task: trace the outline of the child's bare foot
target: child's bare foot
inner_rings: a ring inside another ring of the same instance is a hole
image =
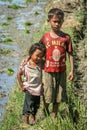
[[[29,121],[31,125],[35,125],[36,124],[35,115],[30,114],[32,115],[30,115],[30,120]]]

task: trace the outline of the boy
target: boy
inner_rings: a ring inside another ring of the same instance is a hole
[[[66,85],[66,52],[67,52],[69,56],[70,66],[70,72],[68,76],[68,80],[70,81],[73,80],[73,54],[72,43],[69,35],[65,33],[60,30],[64,20],[64,15],[63,11],[57,8],[52,8],[48,13],[48,23],[50,24],[51,28],[50,32],[45,33],[42,37],[40,41],[41,43],[45,44],[46,48],[46,54],[44,68],[44,76],[43,80],[44,84],[44,94],[45,108],[49,115],[49,104],[52,103],[53,103],[53,108],[52,112],[54,117],[58,116],[57,115],[58,105],[61,101],[66,101],[67,103]]]

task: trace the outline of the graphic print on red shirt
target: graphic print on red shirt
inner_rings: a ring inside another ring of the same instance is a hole
[[[70,36],[64,33],[60,33],[62,34],[56,38],[51,37],[50,34],[51,33],[45,33],[42,37],[40,41],[44,44],[46,45],[46,57],[45,61],[44,70],[47,72],[60,72],[65,70],[66,68],[66,63],[65,65],[66,59],[66,52],[72,52],[72,44],[70,38]]]

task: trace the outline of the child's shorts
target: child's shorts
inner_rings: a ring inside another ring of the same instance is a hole
[[[46,103],[57,103],[55,102],[60,103],[62,101],[68,102],[67,101],[68,97],[67,99],[66,86],[66,72],[65,71],[63,72],[54,72],[56,73],[52,72],[44,72],[43,70],[43,82],[44,86],[43,84],[44,90],[44,99]]]
[[[40,96],[36,96],[32,95],[27,91],[25,91],[25,97],[23,109],[23,115],[26,115],[27,116],[31,114],[36,115],[38,109],[40,105]]]

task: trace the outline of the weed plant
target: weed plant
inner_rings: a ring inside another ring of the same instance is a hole
[[[0,25],[2,26],[8,26],[9,24],[5,22]]]
[[[9,16],[8,15],[7,20],[12,20],[12,18],[13,17]]]
[[[14,4],[10,5],[8,5],[8,8],[17,9],[23,8],[21,6]]]
[[[30,26],[34,23],[32,23],[28,21],[27,21],[23,24],[26,26]]]
[[[11,53],[11,50],[7,49],[0,49],[0,54],[4,54],[5,55]]]
[[[25,32],[27,34],[31,33],[29,32],[31,31],[26,29]]]
[[[3,42],[8,43],[14,41],[10,38],[5,38],[3,41]]]

